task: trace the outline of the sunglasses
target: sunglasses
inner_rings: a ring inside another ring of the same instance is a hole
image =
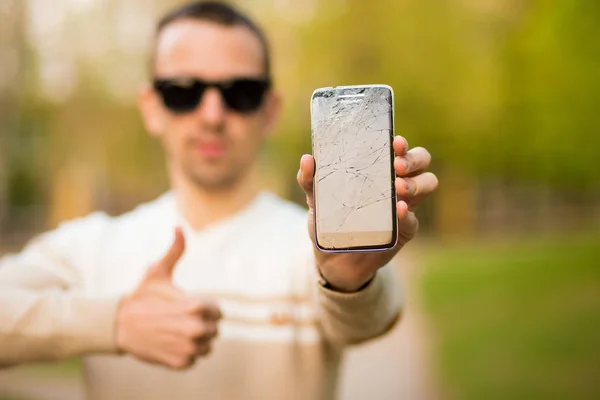
[[[184,78],[182,79],[155,79],[153,83],[154,90],[160,95],[166,108],[172,112],[177,114],[181,114],[189,112],[195,109],[201,101],[204,93],[207,89],[212,87],[218,89],[224,101],[228,108],[234,111],[242,113],[250,113],[256,111],[261,105],[265,95],[270,86],[269,79],[240,78],[227,81],[217,82],[209,82],[197,79]]]

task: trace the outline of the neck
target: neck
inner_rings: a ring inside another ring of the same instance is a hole
[[[237,182],[230,186],[221,188],[208,188],[200,186],[181,174],[171,173],[171,178],[172,188],[175,194],[177,205],[179,211],[187,222],[194,230],[200,230],[211,224],[215,223],[232,215],[242,209],[253,201],[259,191],[258,186],[255,184],[254,173],[250,172],[241,177]]]

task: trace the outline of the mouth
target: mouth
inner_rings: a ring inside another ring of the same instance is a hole
[[[195,147],[200,154],[205,158],[214,159],[222,157],[225,154],[226,148],[224,143],[220,141],[198,141],[195,143]]]

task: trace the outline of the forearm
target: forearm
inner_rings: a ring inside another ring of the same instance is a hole
[[[90,353],[115,352],[115,316],[119,301],[119,298],[91,298],[87,296],[55,290],[38,292],[4,286],[0,285],[0,366],[5,366],[29,362],[58,360]]]
[[[342,293],[319,287],[317,294],[318,309],[321,326],[326,337],[331,341],[342,345],[359,343],[379,336],[387,332],[399,318],[401,309],[401,298],[399,286],[390,264],[378,271],[374,279],[363,289],[355,293]]]

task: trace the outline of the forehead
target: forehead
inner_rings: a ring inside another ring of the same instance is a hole
[[[226,79],[238,76],[262,76],[265,72],[264,57],[261,43],[255,34],[246,27],[241,25],[227,26],[208,21],[187,20],[175,21],[166,27],[157,38],[154,69],[157,75],[166,77],[183,76],[190,76],[212,80]]]

